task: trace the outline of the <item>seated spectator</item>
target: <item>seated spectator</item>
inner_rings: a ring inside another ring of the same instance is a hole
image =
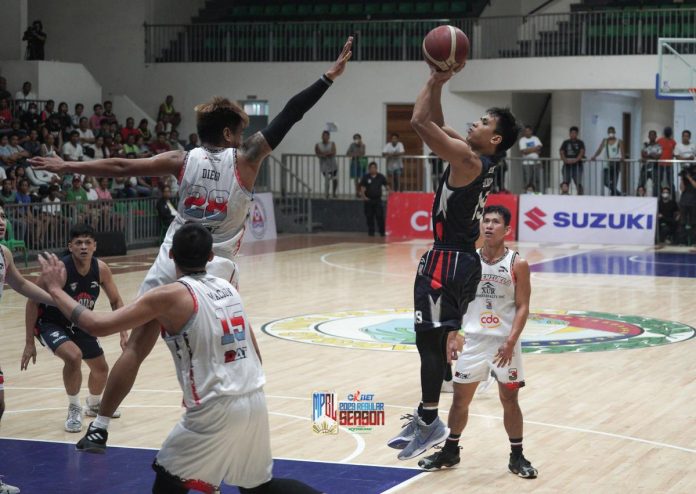
[[[98,199],[102,201],[109,201],[113,199],[113,197],[109,189],[109,178],[106,177],[102,177],[97,179],[97,186],[95,189]]]
[[[198,147],[198,137],[196,133],[193,133],[189,135],[189,140],[188,144],[186,144],[184,148],[186,151],[190,151],[195,148]]]
[[[87,117],[81,117],[78,126],[77,130],[79,138],[79,141],[82,146],[84,151],[87,152],[87,148],[94,149],[95,139],[94,133],[89,127],[89,123]]]
[[[41,242],[46,242],[45,246],[51,248],[63,245],[59,237],[62,231],[61,225],[64,220],[61,209],[60,189],[58,185],[51,185],[48,189],[48,195],[42,199],[42,205],[40,210],[41,234]]]
[[[119,199],[126,198],[133,198],[137,196],[137,191],[131,188],[130,183],[129,177],[116,177],[112,179],[111,190],[112,197]]]
[[[33,247],[34,243],[37,221],[31,208],[32,198],[30,194],[30,183],[25,177],[18,180],[18,187],[16,193],[16,204],[25,205],[17,210],[17,216],[15,222],[15,238],[27,241]]]
[[[116,116],[113,112],[113,103],[108,100],[104,102],[104,109],[103,118],[107,120],[110,124],[114,124],[118,125],[118,121]]]
[[[570,192],[569,183],[564,181],[560,185],[560,195],[570,195]]]
[[[527,194],[535,195],[539,193],[537,193],[535,185],[532,183],[528,183],[526,187],[525,192]]]
[[[170,150],[184,150],[184,146],[182,144],[179,140],[179,135],[177,131],[176,130],[172,130],[169,135],[169,139],[168,141],[170,145]]]
[[[109,132],[114,138],[115,140],[117,135],[120,135],[119,126],[116,122],[112,122],[110,123],[109,124]],[[124,141],[121,137],[121,143],[125,142]]]
[[[108,137],[114,138],[114,134],[111,132],[109,123],[105,120],[103,120],[100,127],[99,128],[96,132],[95,136],[101,136],[106,139]]]
[[[125,155],[123,148],[123,142],[120,133],[115,133],[110,147],[110,151],[113,156],[121,155]]]
[[[41,122],[47,122],[50,116],[55,113],[55,103],[53,99],[50,99],[46,101],[44,108],[40,113],[40,118]]]
[[[170,145],[167,141],[166,132],[159,132],[157,135],[157,140],[150,145],[150,149],[153,154],[158,154],[172,150],[171,149]]]
[[[138,149],[137,153],[137,158],[145,158],[153,156],[153,155],[145,141],[144,137],[140,134],[136,139],[136,145]]]
[[[8,129],[10,128],[13,117],[9,102],[10,101],[4,98],[0,100],[0,132],[4,129]]]
[[[142,197],[149,197],[153,195],[153,188],[151,184],[146,181],[145,177],[129,177],[128,183],[126,186],[136,191],[137,196]]]
[[[61,142],[65,140],[68,136],[64,136],[62,130],[60,120],[57,113],[54,113],[49,116],[47,121],[44,123],[46,128],[55,138]]]
[[[113,212],[112,195],[109,189],[109,179],[105,177],[97,178],[97,185],[95,189],[98,199],[102,203],[100,207],[99,224],[100,229],[109,231],[114,230],[121,231],[123,228],[123,215]]]
[[[104,110],[101,104],[98,103],[93,106],[93,114],[89,120],[90,128],[96,132],[102,128],[102,122],[104,121],[103,112]]]
[[[670,187],[663,187],[661,190],[661,196],[658,202],[658,220],[659,224],[658,237],[658,243],[662,244],[667,243],[675,243],[676,229],[679,216],[679,208],[676,202],[672,196]]]
[[[131,133],[127,135],[126,142],[123,146],[123,153],[127,155],[129,154],[133,154],[137,156],[139,154],[140,150],[136,143],[136,135]]]
[[[81,103],[76,103],[74,109],[74,113],[71,117],[72,123],[72,127],[76,130],[79,126],[81,118],[87,118],[84,114],[84,105]]]
[[[93,157],[95,160],[100,159],[108,158],[111,156],[109,148],[106,146],[104,136],[100,135],[96,137],[93,149],[94,149],[94,155]]]
[[[29,103],[28,100],[38,100],[37,95],[31,90],[32,86],[31,82],[27,81],[23,83],[22,90],[18,91],[15,95],[15,102],[18,107],[23,111],[27,111]]]
[[[140,130],[134,127],[134,120],[132,117],[128,117],[126,121],[126,125],[120,131],[123,142],[127,142],[129,135],[134,135],[132,136],[136,137],[140,134]]]
[[[11,121],[10,134],[14,134],[18,136],[18,144],[20,145],[28,139],[28,134],[26,130],[22,128],[20,120],[15,119]]]
[[[636,190],[636,196],[639,197],[646,197],[647,195],[646,188],[644,187],[645,186],[639,185]]]
[[[7,177],[7,175],[4,167],[0,166],[0,183],[6,179]]]
[[[16,190],[14,187],[15,183],[13,179],[9,178],[2,179],[2,187],[0,190],[0,197],[4,202],[6,204],[12,204],[16,203]]]
[[[146,143],[149,143],[152,139],[152,134],[148,127],[149,123],[149,122],[146,118],[142,118],[140,122],[138,128],[140,132]]]
[[[162,120],[165,124],[170,124],[172,130],[177,128],[181,121],[181,117],[179,113],[174,109],[173,104],[173,95],[168,95],[165,99],[165,101],[161,104],[159,108],[157,120]]]
[[[44,142],[41,146],[40,155],[45,157],[48,156],[59,156],[60,154],[59,150],[55,145],[55,138],[52,134],[48,133],[44,138]]]
[[[20,121],[22,126],[24,130],[29,131],[33,129],[38,129],[41,123],[40,115],[39,114],[37,105],[35,102],[31,102],[28,107],[28,111],[23,112],[20,117]]]
[[[0,99],[6,99],[11,102],[12,97],[11,92],[7,91],[7,83],[6,78],[2,77],[0,77]]]
[[[39,156],[41,151],[41,144],[39,141],[39,135],[37,129],[32,129],[29,133],[29,138],[21,145],[30,155],[30,157]]]
[[[72,186],[65,191],[65,198],[66,202],[87,202],[88,200],[87,194],[85,190],[82,186],[82,180],[80,175],[74,175],[72,179]],[[82,223],[86,221],[87,217],[87,211],[86,207],[82,205],[79,205],[71,210],[74,212],[70,215],[75,219],[77,223]]]
[[[0,137],[0,146],[4,146],[4,150],[0,150],[0,160],[1,160],[9,164],[24,166],[26,165],[26,159],[32,156],[26,150],[19,145],[19,137],[15,134],[11,134],[7,142],[5,142],[7,136]]]
[[[60,126],[64,133],[70,132],[73,129],[72,124],[72,118],[69,113],[68,103],[64,102],[61,102],[58,107],[57,115],[56,117],[60,123]]]
[[[85,157],[83,149],[79,141],[79,131],[71,131],[69,135],[69,141],[64,144],[62,149],[63,157],[64,161],[84,161]]]
[[[0,135],[0,165],[6,168],[12,166],[14,163],[10,156],[11,154],[9,147],[9,138],[7,134],[2,134],[4,135]]]
[[[161,193],[161,197],[157,200],[156,207],[159,219],[162,226],[168,227],[173,220],[177,213],[176,205],[172,201],[172,194],[170,186],[164,186]]]

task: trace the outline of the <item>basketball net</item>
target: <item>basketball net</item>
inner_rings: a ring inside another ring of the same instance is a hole
[[[696,105],[696,87],[691,87],[693,88],[688,88],[688,92],[689,92],[695,105]]]

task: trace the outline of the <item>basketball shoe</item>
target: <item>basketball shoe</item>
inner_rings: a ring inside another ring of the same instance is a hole
[[[397,449],[401,449],[405,448],[407,444],[413,440],[415,436],[416,424],[417,410],[414,410],[413,414],[406,414],[401,416],[400,419],[407,422],[403,424],[400,433],[388,441],[387,445],[392,448]]]
[[[17,487],[6,484],[2,481],[2,478],[0,478],[0,494],[19,494],[21,490]]]
[[[519,477],[532,479],[537,477],[538,473],[537,469],[533,467],[529,461],[521,454],[518,456],[516,456],[511,453],[508,467],[511,472],[519,476]]]
[[[405,460],[413,458],[423,453],[430,448],[442,442],[448,437],[450,430],[439,417],[430,424],[426,424],[421,418],[416,417],[416,428],[414,437],[397,456],[399,460]]]
[[[81,432],[82,426],[82,409],[79,405],[75,405],[71,404],[68,409],[68,415],[64,427],[66,432],[76,433]]]
[[[418,461],[418,466],[427,471],[438,470],[444,467],[447,468],[451,468],[460,462],[459,447],[456,452],[450,452],[438,447],[439,451]]]
[[[100,402],[94,405],[90,405],[87,399],[86,405],[83,409],[84,411],[84,415],[90,417],[97,417],[99,414],[99,410]],[[111,418],[117,419],[121,417],[121,412],[119,408],[112,414]]]
[[[76,445],[76,450],[91,453],[104,454],[107,446],[108,432],[106,429],[95,427],[92,422],[91,422],[85,435],[80,439]]]

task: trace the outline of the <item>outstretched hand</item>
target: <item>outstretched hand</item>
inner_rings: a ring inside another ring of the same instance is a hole
[[[65,161],[59,157],[55,156],[51,157],[34,157],[27,160],[29,164],[33,167],[38,170],[44,170],[55,173],[61,173],[65,172]]]
[[[339,56],[336,61],[330,69],[326,72],[326,76],[333,81],[343,73],[348,62],[352,56],[352,49],[353,37],[349,36]]]
[[[51,292],[51,289],[62,289],[66,281],[66,272],[64,263],[54,254],[45,253],[38,256],[38,260],[41,266],[42,271],[41,275],[47,291]]]

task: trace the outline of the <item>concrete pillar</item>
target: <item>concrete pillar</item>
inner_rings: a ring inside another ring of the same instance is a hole
[[[0,15],[0,60],[20,60],[24,59],[25,48],[26,44],[22,40],[22,36],[28,25],[28,0],[2,0],[2,15]]]
[[[549,156],[555,160],[551,170],[550,185],[555,186],[561,182],[561,178],[560,155],[559,150],[563,141],[569,138],[569,129],[572,125],[580,127],[581,120],[581,91],[554,91],[552,94],[551,106],[551,139]],[[584,129],[580,128],[579,137],[582,140],[583,130]]]
[[[641,142],[647,142],[647,138],[649,130],[655,130],[660,137],[665,126],[674,126],[674,101],[670,100],[663,100],[655,98],[654,91],[642,91],[641,96],[642,113],[641,132]]]

